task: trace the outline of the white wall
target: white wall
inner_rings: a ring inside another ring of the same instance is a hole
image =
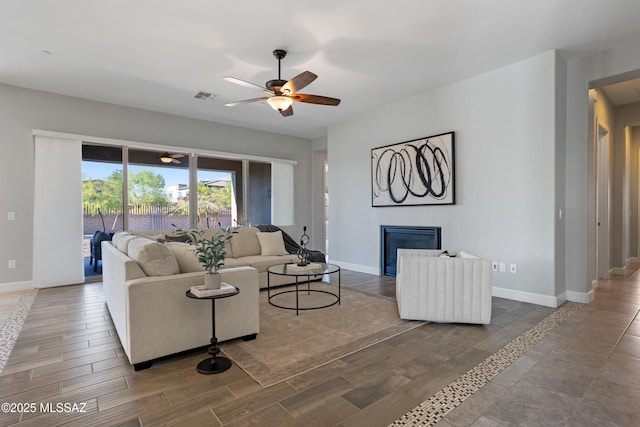
[[[379,226],[383,224],[442,226],[443,248],[455,250],[466,249],[496,261],[518,264],[518,274],[494,273],[494,285],[502,295],[549,305],[556,305],[555,272],[555,205],[556,171],[556,107],[564,104],[564,97],[556,98],[557,57],[554,51],[544,54],[362,115],[328,130],[330,207],[329,250],[331,259],[347,267],[377,273],[379,269]],[[456,206],[436,206],[371,208],[370,150],[376,147],[441,133],[456,131]]]
[[[32,129],[40,129],[109,138],[268,157],[296,160],[298,164],[295,168],[295,221],[299,224],[311,224],[311,183],[310,179],[311,153],[309,140],[147,111],[79,99],[4,85],[0,85],[0,142],[5,161],[0,169],[0,233],[2,240],[0,247],[0,291],[29,284],[32,278],[34,157]],[[17,269],[7,269],[8,259],[16,259]],[[16,212],[16,221],[7,222],[7,212]]]
[[[442,225],[444,248],[469,249],[493,260],[518,263],[518,274],[500,273],[494,275],[494,285],[507,296],[549,305],[562,299],[563,288],[569,300],[588,302],[593,296],[595,227],[592,119],[589,108],[588,89],[591,81],[640,69],[640,37],[619,43],[615,50],[567,62],[566,71],[553,51],[362,115],[328,129],[327,143],[330,168],[330,256],[341,264],[377,274],[379,224]],[[80,134],[298,160],[296,171],[296,223],[309,224],[312,217],[311,188],[312,157],[309,140],[284,136],[0,85],[0,143],[6,159],[0,171],[0,232],[4,239],[0,249],[0,285],[31,281],[33,186],[33,143],[31,130],[35,128]],[[457,205],[375,209],[371,208],[369,155],[371,148],[454,130],[456,134]],[[7,259],[17,259],[17,269],[6,269]],[[18,214],[15,223],[5,220],[8,211]],[[313,141],[314,151],[325,142]],[[566,116],[559,111],[566,102]],[[557,217],[562,207],[564,220]],[[566,129],[566,142],[561,138]],[[564,86],[561,76],[566,72]]]
[[[565,204],[566,196],[565,176],[566,160],[566,100],[567,62],[556,53],[555,88],[555,170],[555,208],[554,212],[555,224],[555,288],[554,293],[559,302],[567,299],[566,291],[564,280],[566,273],[566,243],[565,239],[566,229],[566,208]]]

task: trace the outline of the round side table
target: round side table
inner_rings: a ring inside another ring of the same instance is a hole
[[[235,296],[241,291],[235,286],[235,291],[222,294],[203,297],[198,297],[189,290],[186,292],[186,296],[193,299],[198,299],[202,300],[207,299],[211,300],[212,326],[212,337],[210,341],[212,345],[208,350],[208,352],[211,356],[211,358],[201,361],[196,368],[199,373],[206,374],[215,374],[223,372],[229,369],[232,363],[229,359],[217,355],[220,351],[217,343],[215,323],[215,300]]]

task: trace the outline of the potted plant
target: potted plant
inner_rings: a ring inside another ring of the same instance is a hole
[[[194,246],[194,250],[198,260],[203,266],[205,270],[205,285],[206,289],[219,289],[221,284],[221,276],[218,270],[223,266],[226,255],[226,245],[237,231],[233,228],[230,227],[221,229],[221,232],[215,234],[210,238],[204,238],[205,230],[201,229],[192,228],[185,230],[179,229],[175,232],[179,235],[188,236],[190,244]]]

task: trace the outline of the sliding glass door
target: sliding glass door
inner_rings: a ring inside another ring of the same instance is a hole
[[[82,179],[84,226],[84,233],[92,235],[97,230],[107,233],[113,233],[124,229],[123,204],[123,175],[122,148],[110,146],[82,144]]]
[[[112,234],[120,230],[140,231],[147,230],[166,230],[191,227],[206,228],[246,225],[268,224],[272,221],[273,199],[272,163],[248,161],[177,152],[169,152],[85,143],[82,148],[84,225],[85,241],[98,231]],[[292,182],[284,192],[291,192]],[[85,251],[90,258],[89,248]]]
[[[271,200],[272,196],[271,177],[271,164],[267,163],[251,161],[248,166],[248,174],[249,178],[248,182],[249,200],[248,224],[271,224]]]
[[[127,203],[128,209],[127,230],[133,231],[156,230],[165,230],[175,228],[187,228],[191,225],[189,197],[190,192],[189,179],[190,156],[184,153],[154,151],[130,148],[128,152],[127,173]]]
[[[242,161],[202,156],[197,156],[197,197],[196,201],[197,213],[195,225],[200,228],[209,228],[237,226],[241,221],[243,213],[242,194],[243,183],[242,178]]]
[[[37,288],[80,283],[95,270],[100,273],[90,241],[97,232],[110,237],[119,230],[161,230],[193,226],[204,228],[270,223],[284,217],[279,224],[284,226],[292,215],[293,185],[293,161],[253,157],[208,151],[196,152],[186,149],[167,153],[160,147],[142,143],[128,145],[125,141],[86,137],[47,131],[34,131],[34,220],[33,283]],[[283,214],[274,215],[274,205],[280,208]],[[274,170],[279,171],[278,179],[274,180]],[[88,265],[83,269],[82,258]]]
[[[82,144],[82,192],[83,214],[83,241],[84,271],[85,281],[89,278],[99,279],[102,273],[100,242],[109,238],[116,232],[124,229],[123,192],[123,151],[122,147]]]

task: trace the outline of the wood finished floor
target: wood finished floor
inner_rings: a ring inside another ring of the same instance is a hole
[[[4,370],[0,376],[0,402],[85,404],[86,413],[0,413],[0,425],[141,426],[169,425],[176,426],[386,426],[552,312],[551,308],[494,298],[492,323],[488,326],[427,324],[264,390],[235,365],[224,374],[207,376],[196,373],[195,365],[208,356],[202,351],[165,360],[144,371],[134,372],[123,353],[106,307],[100,282],[90,284],[40,290]],[[640,425],[640,413],[635,404],[640,394],[640,321],[634,320],[640,306],[640,280],[630,272],[627,276],[600,284],[595,301],[543,341],[439,423],[444,426],[487,425]],[[392,297],[395,293],[395,280],[343,270],[342,285]],[[541,393],[562,403],[562,411],[535,404]],[[598,404],[598,392],[606,406]],[[536,418],[526,410],[534,408]]]

